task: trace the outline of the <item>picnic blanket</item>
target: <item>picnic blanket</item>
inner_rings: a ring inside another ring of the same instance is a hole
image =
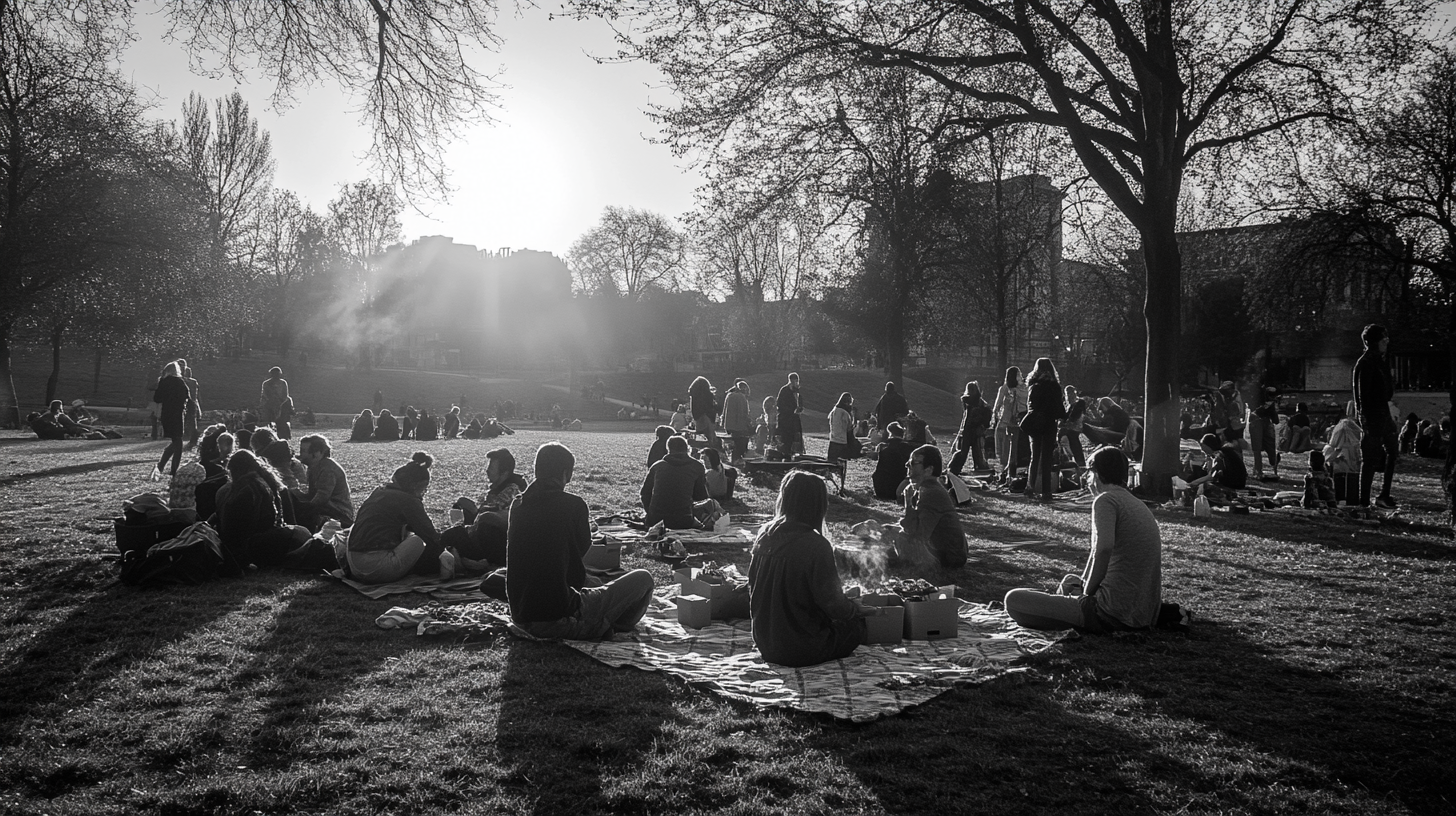
[[[384,584],[367,584],[348,578],[341,569],[324,570],[324,575],[339,581],[366,596],[375,600],[394,594],[408,594],[415,593],[426,594],[437,600],[448,601],[487,598],[481,590],[482,577],[441,580],[436,577],[420,575],[409,575],[395,582]]]
[[[687,630],[677,623],[674,603],[675,587],[658,596],[634,632],[605,641],[562,641],[567,645],[609,666],[660,671],[721,695],[765,708],[778,707],[825,713],[840,719],[864,723],[925,702],[954,687],[973,685],[1015,671],[1019,658],[1048,649],[1065,634],[1036,632],[1019,627],[1001,610],[962,601],[959,638],[936,641],[907,641],[897,646],[862,646],[848,658],[806,668],[789,668],[764,662],[754,646],[749,621],[715,622],[700,630]],[[381,628],[406,628],[413,625],[421,635],[448,632],[489,633],[509,624],[508,610],[499,602],[456,607],[440,618],[421,610],[392,609],[379,619]],[[530,637],[512,626],[514,635]]]

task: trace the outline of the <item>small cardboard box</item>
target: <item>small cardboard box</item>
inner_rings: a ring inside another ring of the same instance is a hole
[[[674,599],[677,606],[677,618],[680,624],[687,628],[700,629],[708,625],[711,621],[711,603],[709,598],[696,595],[679,595]]]
[[[702,596],[710,600],[712,614],[717,615],[722,609],[723,605],[735,589],[737,585],[731,581],[704,580],[697,577],[681,584],[681,594]]]
[[[955,638],[959,635],[959,600],[955,598],[955,586],[943,586],[936,592],[919,601],[904,600],[904,638],[908,640],[933,640]]]
[[[866,630],[863,644],[874,644],[897,645],[903,640],[905,610],[902,599],[896,595],[867,594],[860,599],[866,605],[881,608],[881,613],[865,618]]]
[[[695,567],[680,567],[673,570],[674,581],[683,586],[696,578],[700,570]]]
[[[600,570],[615,570],[621,568],[621,555],[622,543],[613,541],[594,542],[583,557],[583,565],[589,569]]]

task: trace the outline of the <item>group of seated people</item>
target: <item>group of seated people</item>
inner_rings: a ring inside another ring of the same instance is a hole
[[[1409,413],[1401,428],[1399,438],[1399,449],[1401,453],[1412,453],[1418,456],[1432,458],[1445,458],[1450,442],[1450,417],[1443,417],[1437,422],[1422,420],[1414,413]]]
[[[26,418],[26,424],[41,440],[61,440],[71,438],[80,438],[92,440],[123,438],[121,434],[113,429],[96,427],[92,424],[95,419],[84,409],[85,401],[78,399],[73,401],[70,408],[62,410],[62,401],[57,399],[50,402],[46,412],[31,412]]]
[[[670,425],[659,425],[646,459],[648,471],[641,488],[642,507],[647,511],[649,526],[663,520],[668,529],[688,529],[698,525],[686,522],[693,509],[682,506],[685,499],[702,510],[708,509],[707,502],[725,503],[733,500],[739,471],[723,462],[721,450],[706,446],[694,452],[686,432],[675,431]]]
[[[382,409],[376,419],[372,410],[366,408],[357,415],[353,423],[350,442],[390,442],[403,440],[432,441],[439,439],[490,439],[503,435],[511,435],[516,432],[494,417],[477,414],[469,424],[462,428],[459,406],[452,405],[441,422],[426,409],[417,410],[412,406],[406,407],[398,418],[388,409]]]

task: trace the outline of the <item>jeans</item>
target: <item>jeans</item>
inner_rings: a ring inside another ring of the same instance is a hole
[[[1017,451],[1019,444],[1020,429],[1014,426],[1006,425],[997,427],[995,431],[995,443],[998,461],[1002,475],[1009,480],[1020,464],[1017,460]]]
[[[985,430],[976,430],[956,435],[953,445],[953,452],[948,470],[957,475],[962,475],[962,471],[968,458],[972,461],[975,470],[982,471],[990,469],[983,450]]]
[[[1388,423],[1375,423],[1373,430],[1367,430],[1361,442],[1362,462],[1360,470],[1360,504],[1368,506],[1371,502],[1371,494],[1375,474],[1383,470],[1384,476],[1383,487],[1379,495],[1388,499],[1390,494],[1396,462],[1398,457],[1398,438],[1396,430],[1393,425]]]
[[[1055,430],[1030,435],[1032,460],[1030,465],[1026,490],[1027,494],[1038,493],[1043,499],[1050,499],[1052,495],[1055,475],[1059,479],[1059,475],[1054,467],[1054,452],[1057,446],[1057,435]]]
[[[707,441],[707,445],[716,449],[722,452],[722,443],[718,436],[717,431],[713,418],[706,415],[693,417],[694,427],[697,433],[705,436]]]
[[[364,583],[377,584],[393,583],[410,574],[433,574],[439,570],[439,557],[444,548],[443,543],[427,544],[419,535],[411,534],[392,550],[348,551],[348,568],[354,579]]]
[[[651,600],[654,583],[649,572],[639,569],[630,571],[619,578],[600,587],[589,587],[579,590],[581,605],[577,615],[552,621],[519,623],[520,627],[535,637],[550,639],[597,640],[616,632],[632,631],[643,616]]]
[[[1074,628],[1086,631],[1099,632],[1106,630],[1096,613],[1095,596],[1077,596],[1054,594],[1028,589],[1012,589],[1005,595],[1004,604],[1008,615],[1021,626],[1044,631],[1059,631]]]

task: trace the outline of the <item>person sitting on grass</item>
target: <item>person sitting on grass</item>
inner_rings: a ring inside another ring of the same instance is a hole
[[[1334,479],[1326,469],[1324,455],[1321,450],[1309,451],[1309,471],[1304,480],[1304,492],[1301,503],[1302,507],[1310,509],[1321,508],[1334,508],[1337,504],[1335,494]]]
[[[1091,549],[1082,575],[1065,575],[1055,594],[1024,588],[1010,590],[1003,600],[1008,615],[1020,625],[1032,629],[1056,631],[1072,628],[1093,633],[1145,629],[1155,625],[1161,604],[1161,539],[1157,522],[1147,505],[1126,489],[1129,460],[1120,449],[1104,446],[1091,453],[1086,481],[1094,497],[1092,508]]]
[[[233,437],[226,432],[226,425],[216,424],[204,429],[197,450],[197,459],[181,467],[172,477],[169,487],[168,504],[172,509],[197,507],[199,518],[205,520],[216,511],[210,500],[207,514],[203,513],[198,501],[197,489],[206,479],[224,475],[226,456],[220,447],[219,440],[226,435],[227,454],[231,453]]]
[[[355,419],[352,428],[350,442],[368,442],[373,441],[375,426],[374,416],[371,410],[367,408],[359,413]]]
[[[872,612],[843,594],[831,545],[821,532],[828,506],[828,492],[823,479],[811,473],[795,469],[784,478],[775,504],[775,516],[762,530],[753,544],[748,574],[750,616],[753,639],[764,661],[791,667],[809,666],[850,656],[865,638],[865,617]]]
[[[893,524],[885,527],[896,536],[891,542],[900,557],[913,565],[926,566],[932,559],[947,569],[957,569],[967,562],[967,541],[955,509],[955,502],[940,481],[943,469],[942,453],[935,445],[923,445],[914,450],[904,469],[910,483],[904,491],[904,510],[897,529]]]
[[[582,559],[591,545],[589,510],[584,499],[566,491],[576,462],[570,450],[555,441],[539,447],[535,459],[535,479],[510,509],[507,551],[506,588],[513,623],[537,638],[602,639],[618,632],[632,631],[651,603],[654,581],[646,570],[632,570],[613,581],[597,587],[586,587],[586,573]]]
[[[438,438],[438,423],[435,417],[431,415],[428,409],[421,409],[419,419],[415,431],[415,439],[418,441],[436,441]]]
[[[460,409],[458,405],[452,405],[445,418],[443,432],[443,437],[448,440],[455,439],[459,437],[461,429],[460,414]]]
[[[878,446],[878,457],[876,467],[872,474],[872,483],[875,496],[881,500],[894,501],[900,497],[899,488],[905,478],[907,464],[914,449],[903,439],[904,427],[898,422],[891,422],[887,429],[887,440]]]
[[[487,451],[487,491],[477,502],[461,496],[454,506],[464,511],[465,524],[453,527],[443,533],[442,538],[447,549],[453,549],[466,559],[477,562],[486,562],[496,567],[505,566],[509,512],[512,504],[529,487],[525,478],[515,472],[516,461],[511,451],[505,447]]]
[[[237,555],[243,563],[250,563],[262,568],[290,565],[306,551],[310,535],[307,528],[296,525],[289,509],[292,503],[284,501],[284,487],[275,470],[251,451],[236,451],[228,460],[229,485],[226,497],[219,501],[218,512],[219,521],[218,534],[224,548]]]
[[[59,425],[66,436],[96,440],[107,438],[102,432],[94,428],[81,424],[64,412],[61,400],[53,400],[49,403],[48,410],[49,415],[54,422]]]
[[[375,489],[359,508],[348,541],[348,568],[353,578],[364,583],[385,584],[397,581],[411,574],[453,578],[455,564],[453,556],[448,556],[433,523],[423,505],[422,499],[429,487],[433,456],[423,451],[416,451],[408,462],[395,470],[389,482]]]
[[[1206,496],[1212,501],[1224,501],[1236,497],[1238,492],[1247,487],[1247,470],[1237,443],[1223,441],[1218,434],[1208,433],[1200,441],[1200,446],[1207,459],[1205,465],[1201,470],[1195,469],[1195,478],[1189,481],[1189,487],[1195,489],[1202,485]]]
[[[649,528],[661,521],[669,529],[695,529],[699,526],[694,514],[694,504],[709,499],[703,464],[689,454],[689,441],[683,436],[672,436],[667,441],[667,455],[649,468],[641,487],[640,496],[642,506],[646,512],[645,523]]]
[[[481,439],[485,418],[484,414],[476,414],[472,420],[462,433],[462,437],[468,439]]]
[[[354,507],[346,473],[331,456],[331,446],[327,437],[320,434],[308,434],[300,440],[299,457],[307,468],[307,488],[293,491],[298,521],[316,533],[328,519],[339,521],[341,527],[351,527],[354,517]]]
[[[376,442],[388,442],[399,441],[401,437],[399,423],[389,409],[381,409],[374,430],[372,439]]]
[[[676,434],[673,428],[667,425],[659,425],[656,429],[656,437],[648,452],[647,463],[648,468],[667,455],[667,440]]]
[[[723,464],[719,451],[712,448],[704,448],[701,453],[701,460],[704,466],[704,477],[709,498],[722,502],[732,501],[738,475],[737,469]]]
[[[26,416],[26,424],[36,435],[38,439],[54,441],[66,439],[66,434],[64,430],[49,413],[34,411]]]

